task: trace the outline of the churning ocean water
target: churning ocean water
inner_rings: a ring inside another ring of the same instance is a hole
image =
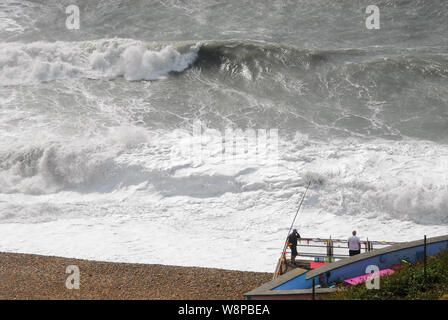
[[[129,1],[45,0],[20,1],[2,0],[0,10],[0,251],[33,253],[100,260],[214,267],[258,271],[273,271],[308,176],[317,177],[322,183],[312,185],[295,225],[303,237],[347,237],[354,228],[363,239],[401,241],[448,234],[448,2],[443,0],[425,1],[242,0],[236,1],[192,0]],[[277,157],[254,161],[226,162],[219,158],[221,140],[211,136],[224,137],[228,128],[235,131],[277,132]],[[196,122],[206,129],[200,137],[204,150],[215,150],[199,162],[172,151],[184,148]],[[366,29],[366,6],[373,4],[380,9],[380,29]],[[66,8],[72,4],[79,8],[79,29],[68,29]]]

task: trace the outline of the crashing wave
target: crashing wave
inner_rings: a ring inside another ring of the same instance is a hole
[[[110,79],[121,77],[131,81],[162,79],[171,73],[182,72],[192,66],[202,69],[216,69],[220,72],[233,75],[240,75],[253,80],[263,73],[268,73],[274,68],[292,68],[305,72],[323,65],[330,66],[336,63],[347,73],[368,72],[383,74],[385,70],[398,73],[403,72],[419,75],[448,77],[448,62],[445,56],[434,54],[427,50],[420,56],[414,56],[415,52],[403,49],[396,52],[391,52],[385,48],[322,50],[308,50],[285,45],[253,41],[194,41],[167,43],[146,43],[137,40],[115,38],[81,42],[58,42],[10,43],[0,49],[0,85],[13,85],[73,78]]]
[[[27,44],[11,43],[0,49],[0,85],[14,85],[74,78],[107,79],[122,77],[128,80],[156,80],[161,79],[171,72],[181,72],[190,66],[196,58],[198,48],[194,46],[187,48],[183,51],[171,45],[167,45],[161,48],[150,49],[143,42],[123,39],[114,39],[83,42],[77,42],[73,43],[61,42],[50,43],[46,42],[36,42]]]

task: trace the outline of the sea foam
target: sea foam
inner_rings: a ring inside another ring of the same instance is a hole
[[[189,48],[181,50],[171,45],[160,45],[156,48],[149,49],[147,45],[140,41],[125,39],[113,39],[109,40],[102,40],[82,42],[56,42],[52,43],[44,42],[35,42],[26,44],[20,43],[11,43],[0,49],[0,85],[16,85],[74,78],[86,78],[95,79],[123,77],[128,80],[158,80],[166,76],[171,72],[181,72],[190,66],[196,59],[198,47],[193,45]]]

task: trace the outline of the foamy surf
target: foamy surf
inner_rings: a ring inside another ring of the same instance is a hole
[[[299,6],[290,1],[248,1],[210,5],[209,1],[157,2],[150,6],[146,0],[136,0],[124,8],[119,1],[79,1],[81,24],[78,30],[68,30],[63,6],[57,1],[5,1],[0,7],[0,133],[0,250],[25,252],[101,260],[187,265],[273,272],[298,201],[308,181],[313,181],[296,225],[302,236],[344,238],[355,228],[362,239],[402,241],[447,234],[448,96],[448,65],[446,27],[448,13],[444,0],[394,3],[394,7],[384,7],[388,30],[366,30],[359,16],[365,9],[361,3],[325,0],[303,2]],[[245,162],[224,162],[221,150],[261,150],[253,139],[255,131],[262,142],[272,130],[278,137],[278,147],[266,157]],[[207,152],[201,162],[176,151],[188,149],[193,140]],[[245,133],[246,137],[233,142],[226,131]],[[209,129],[198,135],[193,130],[197,121]],[[167,247],[167,240],[174,235],[183,241]],[[403,24],[405,15],[414,17],[409,24]],[[337,14],[347,19],[333,19]]]
[[[56,42],[10,43],[0,49],[0,85],[17,85],[77,78],[100,79],[114,79],[120,76],[130,81],[143,80],[158,80],[164,78],[169,72],[181,72],[190,66],[195,60],[197,56],[198,47],[192,46],[181,54],[176,47],[169,45],[159,45],[158,49],[149,49],[147,44],[140,41],[125,39],[114,39],[71,43],[63,42]]]

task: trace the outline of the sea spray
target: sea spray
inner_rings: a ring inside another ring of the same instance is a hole
[[[173,45],[160,45],[160,49],[149,50],[143,42],[129,39],[114,39],[108,40],[104,39],[94,41],[73,43],[60,41],[55,43],[41,42],[35,42],[27,44],[17,43],[11,43],[0,48],[0,85],[16,85],[76,78],[101,79],[112,79],[120,77],[133,81],[140,80],[156,80],[164,77],[171,72],[181,72],[190,66],[196,59],[198,48],[194,45],[180,53]]]

